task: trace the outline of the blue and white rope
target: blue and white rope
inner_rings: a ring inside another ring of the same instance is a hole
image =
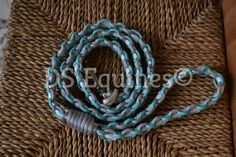
[[[156,128],[165,124],[169,121],[188,115],[201,112],[203,110],[215,104],[220,98],[223,92],[224,86],[224,80],[222,75],[205,66],[201,66],[195,69],[191,68],[183,69],[180,73],[176,74],[165,83],[162,88],[153,99],[151,103],[147,105],[145,103],[151,90],[151,82],[154,74],[155,62],[151,54],[151,50],[149,45],[145,43],[142,37],[138,31],[127,29],[123,23],[113,23],[109,20],[100,20],[94,25],[87,24],[82,31],[73,33],[70,38],[63,43],[59,52],[53,55],[52,60],[52,64],[48,70],[48,80],[46,84],[49,105],[57,118],[66,123],[71,127],[85,133],[89,133],[98,134],[102,139],[110,141],[120,139],[129,139],[141,134],[147,133],[152,129]],[[90,51],[97,47],[109,47],[117,53],[122,62],[126,76],[126,84],[123,90],[117,97],[115,103],[118,104],[114,107],[101,103],[86,85],[85,79],[83,77],[83,68],[82,63],[85,57]],[[153,117],[152,119],[147,121],[146,118],[150,116],[164,99],[167,93],[176,82],[177,79],[188,77],[189,74],[212,78],[216,89],[215,93],[210,97],[202,102],[198,105],[190,105],[181,110],[173,110],[165,115]],[[74,97],[65,85],[67,68],[73,68],[73,72],[76,78],[77,85],[86,97],[88,102],[85,103]],[[75,110],[64,107],[56,100],[56,93],[57,87],[62,95],[70,104],[79,110]],[[142,85],[136,85],[136,83],[142,81],[140,77],[134,77],[145,74],[147,79]],[[60,79],[55,75],[54,70],[60,72]],[[146,68],[141,64],[141,60],[146,62]],[[140,107],[145,109],[140,111]],[[57,83],[58,87],[53,85]],[[103,122],[98,123],[99,120]],[[86,105],[88,103],[91,105]]]

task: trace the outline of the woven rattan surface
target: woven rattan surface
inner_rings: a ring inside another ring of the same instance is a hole
[[[199,114],[173,121],[163,127],[152,131],[148,134],[140,136],[128,141],[120,140],[113,142],[104,142],[96,136],[87,136],[73,130],[56,120],[47,104],[47,96],[44,88],[46,69],[50,64],[51,55],[59,49],[61,43],[71,32],[80,30],[87,23],[93,23],[102,18],[109,18],[116,22],[121,20],[130,28],[135,28],[141,32],[145,39],[151,46],[157,65],[156,72],[160,74],[173,73],[181,67],[206,65],[226,75],[226,64],[224,46],[222,18],[221,10],[217,8],[215,2],[198,0],[173,0],[148,1],[138,0],[61,0],[57,1],[51,0],[15,0],[12,7],[8,37],[8,44],[5,50],[5,67],[1,79],[0,106],[0,156],[120,156],[207,156],[232,156],[231,120],[227,87],[220,102],[214,107]],[[213,93],[214,87],[209,79],[196,79],[187,87],[175,87],[168,95],[166,100],[155,114],[163,114],[172,109],[182,108],[187,104],[196,103]],[[121,65],[116,56],[102,52],[90,57],[101,72],[120,72]],[[157,93],[153,92],[153,96]]]

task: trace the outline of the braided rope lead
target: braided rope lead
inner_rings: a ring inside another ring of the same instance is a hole
[[[76,129],[84,133],[98,134],[103,139],[109,141],[120,139],[129,139],[141,134],[147,133],[152,129],[156,128],[165,124],[169,121],[188,115],[200,112],[216,103],[220,98],[223,92],[224,86],[224,80],[222,75],[205,66],[201,66],[195,69],[191,68],[184,69],[179,73],[170,78],[154,98],[150,104],[144,106],[144,102],[146,101],[151,90],[150,82],[154,73],[155,62],[151,54],[150,46],[144,42],[142,37],[138,31],[128,29],[121,23],[113,23],[109,20],[100,20],[94,25],[87,24],[82,31],[73,33],[70,38],[63,43],[60,50],[52,58],[52,64],[48,70],[48,80],[46,84],[46,88],[48,95],[48,103],[56,117],[71,127]],[[115,102],[117,105],[114,107],[99,102],[95,96],[86,85],[82,74],[83,72],[82,62],[84,58],[90,51],[97,47],[109,47],[119,56],[122,62],[126,76],[126,85],[118,95]],[[156,116],[151,119],[147,120],[164,99],[167,93],[179,78],[185,78],[189,76],[188,74],[197,75],[204,77],[212,77],[216,90],[213,95],[199,104],[187,106],[181,110],[173,110],[164,115]],[[73,73],[76,77],[77,85],[84,94],[90,106],[86,104],[73,96],[65,85],[67,71],[64,70],[68,68],[73,68]],[[57,86],[51,86],[56,83],[62,95],[72,106],[76,107],[79,111],[64,107],[56,101],[56,94]],[[138,78],[133,76],[138,76],[144,74],[145,67],[147,81],[141,85],[137,86],[136,83]],[[59,79],[52,70],[56,70],[60,72]],[[146,62],[146,67],[141,66],[141,60]],[[129,75],[132,79],[127,79]],[[140,107],[145,109],[140,111]],[[95,122],[99,120],[103,123]]]

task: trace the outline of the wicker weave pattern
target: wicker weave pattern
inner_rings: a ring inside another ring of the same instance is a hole
[[[227,88],[222,100],[213,109],[204,111],[203,113],[172,122],[161,128],[128,141],[121,140],[109,143],[104,142],[96,136],[85,136],[68,128],[55,119],[47,105],[47,98],[44,88],[46,67],[50,65],[50,55],[59,49],[60,44],[71,32],[81,29],[84,24],[93,23],[102,18],[109,18],[116,22],[121,20],[131,28],[137,28],[143,35],[145,40],[150,43],[157,63],[157,72],[161,74],[168,73],[173,73],[176,69],[190,65],[195,66],[204,64],[224,73],[226,72],[221,11],[215,7],[213,2],[196,0],[190,1],[163,1],[120,0],[116,1],[108,0],[82,0],[78,1],[68,0],[54,1],[46,0],[42,1],[30,0],[16,0],[13,4],[10,24],[9,41],[5,53],[5,67],[1,83],[0,104],[1,108],[0,117],[1,126],[0,131],[0,156],[10,156],[14,155],[31,156],[148,156],[232,156],[231,127],[231,120],[228,99]],[[163,114],[171,109],[184,107],[186,103],[195,103],[213,93],[214,88],[209,79],[208,83],[200,78],[187,87],[175,87],[155,114]],[[115,56],[100,54],[92,58],[101,71],[120,72],[120,64]],[[101,63],[107,63],[105,67]]]

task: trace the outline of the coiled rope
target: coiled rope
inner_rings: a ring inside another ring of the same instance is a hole
[[[197,68],[188,68],[184,69],[179,73],[173,75],[155,96],[150,104],[143,106],[152,88],[151,83],[154,74],[155,62],[151,54],[151,50],[148,44],[144,42],[142,37],[138,31],[128,29],[121,23],[113,23],[109,20],[100,20],[94,25],[87,24],[82,31],[73,33],[70,38],[63,43],[59,52],[53,55],[52,60],[52,64],[48,70],[48,80],[46,84],[46,88],[48,95],[48,103],[56,117],[67,124],[67,125],[84,133],[98,134],[103,139],[109,141],[120,139],[129,139],[141,134],[147,133],[152,129],[156,128],[165,124],[169,121],[188,115],[200,112],[216,103],[220,98],[223,92],[224,86],[224,80],[222,75],[205,66],[201,66]],[[110,106],[100,102],[87,86],[82,74],[83,72],[83,67],[82,63],[86,55],[93,49],[99,47],[109,47],[118,55],[122,62],[126,76],[125,88],[117,96],[115,102],[116,106]],[[211,77],[216,88],[215,93],[207,99],[203,101],[198,105],[194,104],[187,106],[181,110],[173,110],[164,115],[156,116],[151,119],[147,120],[164,99],[167,93],[176,82],[176,80],[188,77],[190,75],[198,75],[202,77]],[[68,68],[73,68],[73,73],[76,78],[77,85],[88,101],[85,103],[74,97],[65,85],[67,71],[64,70]],[[56,99],[56,90],[59,89],[62,95],[70,104],[79,110],[67,108],[60,104]],[[133,77],[144,74],[144,70],[147,80],[140,86],[135,83],[141,78]],[[59,79],[54,72],[54,69],[60,73]],[[141,61],[146,61],[145,68]],[[56,82],[57,86],[53,86]]]

